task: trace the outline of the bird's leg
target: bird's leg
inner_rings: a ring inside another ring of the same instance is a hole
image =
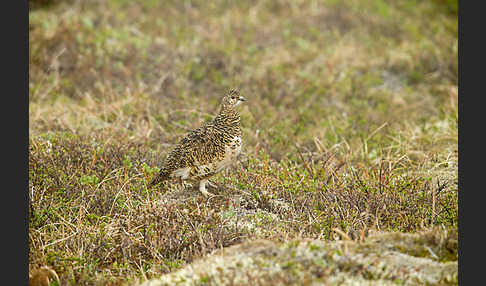
[[[202,193],[203,195],[207,197],[210,196],[214,196],[206,190],[206,183],[209,181],[206,179],[204,179],[200,181],[200,184],[199,189]]]

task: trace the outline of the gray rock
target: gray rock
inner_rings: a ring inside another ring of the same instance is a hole
[[[393,232],[374,234],[362,241],[341,240],[328,242],[316,240],[296,240],[284,243],[278,243],[268,240],[254,240],[213,252],[175,272],[167,274],[159,278],[144,281],[141,285],[146,286],[175,285],[397,285],[442,285],[458,284],[457,227],[451,229],[437,228],[413,234]]]

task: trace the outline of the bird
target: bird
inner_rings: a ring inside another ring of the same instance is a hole
[[[236,89],[230,89],[225,95],[222,100],[221,108],[217,116],[212,120],[191,131],[183,138],[179,142],[169,154],[159,173],[155,175],[148,185],[149,188],[169,179],[176,179],[184,182],[199,183],[199,190],[205,197],[214,196],[206,190],[206,184],[208,184],[210,178],[222,171],[236,161],[237,156],[240,154],[242,147],[242,141],[241,120],[236,107],[246,100]]]

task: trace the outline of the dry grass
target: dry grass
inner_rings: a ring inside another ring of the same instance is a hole
[[[256,238],[266,238],[283,241],[299,237],[328,240],[341,236],[357,239],[371,232],[398,230],[412,232],[439,225],[457,226],[457,99],[457,5],[440,1],[386,3],[382,1],[352,1],[323,3],[316,1],[256,1],[229,3],[127,1],[54,1],[50,6],[29,11],[29,248],[29,270],[46,269],[55,284],[57,276],[61,285],[95,284],[99,285],[132,283],[172,271],[210,251]],[[212,191],[219,196],[209,200],[175,184],[164,185],[160,190],[146,190],[146,183],[162,163],[173,145],[189,130],[209,120],[218,110],[221,97],[228,88],[239,88],[247,99],[240,111],[243,124],[244,149],[238,163],[215,178],[221,189]]]
[[[210,251],[239,243],[248,239],[263,238],[286,241],[296,238],[331,240],[341,236],[352,239],[360,239],[370,233],[395,230],[410,232],[438,225],[457,226],[458,214],[457,190],[451,181],[440,181],[435,177],[426,177],[406,173],[388,162],[378,165],[362,166],[334,162],[332,157],[304,159],[306,163],[278,163],[261,154],[239,163],[230,172],[225,172],[216,179],[220,186],[221,191],[211,190],[218,196],[208,200],[196,191],[169,184],[159,191],[146,189],[146,184],[158,168],[150,168],[157,160],[151,151],[128,141],[110,142],[108,138],[91,139],[72,137],[65,138],[44,136],[31,138],[30,163],[30,260],[33,267],[50,265],[65,283],[104,283],[119,281],[132,282],[172,271]]]

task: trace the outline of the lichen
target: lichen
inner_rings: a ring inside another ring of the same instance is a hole
[[[361,242],[346,240],[333,241],[305,240],[301,239],[279,244],[269,240],[259,240],[249,241],[221,250],[216,251],[176,272],[143,282],[140,286],[172,285],[178,281],[186,280],[185,285],[257,285],[263,283],[267,285],[297,284],[302,285],[336,284],[349,285],[360,285],[372,283],[374,285],[391,285],[402,284],[406,285],[427,284],[458,284],[457,250],[444,256],[439,261],[427,249],[441,253],[437,250],[449,244],[455,244],[457,240],[457,228],[447,229],[436,228],[413,234],[396,232],[375,234]]]

